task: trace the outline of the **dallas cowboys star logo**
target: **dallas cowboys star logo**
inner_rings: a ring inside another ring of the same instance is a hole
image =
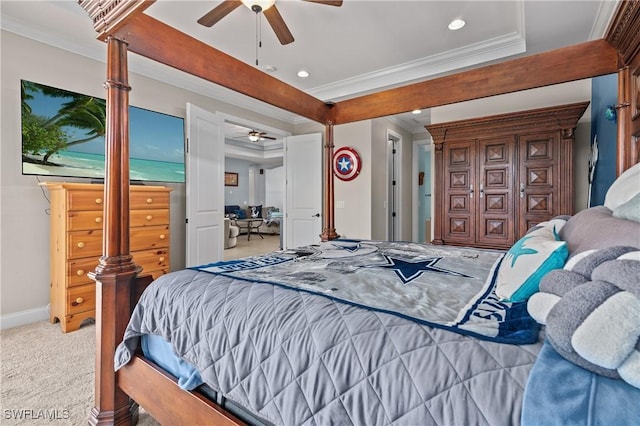
[[[382,255],[389,264],[370,266],[370,267],[390,269],[394,272],[403,283],[403,285],[406,285],[419,277],[425,272],[432,272],[469,278],[473,278],[473,277],[457,272],[434,266],[442,259],[442,257],[435,257],[427,259],[423,261],[415,262],[408,262],[398,258],[393,258],[386,255]]]
[[[351,163],[347,157],[346,156],[341,158],[340,159],[338,162],[339,168],[340,166],[340,171],[349,171],[351,167]]]
[[[352,253],[357,251],[361,248],[359,243],[349,244],[337,244],[333,243],[332,246],[339,250],[342,250],[347,251]]]

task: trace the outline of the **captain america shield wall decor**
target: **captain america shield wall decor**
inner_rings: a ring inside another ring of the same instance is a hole
[[[359,175],[361,168],[361,161],[359,155],[355,149],[347,147],[340,148],[334,153],[333,164],[334,175],[344,181],[348,181],[352,180]]]

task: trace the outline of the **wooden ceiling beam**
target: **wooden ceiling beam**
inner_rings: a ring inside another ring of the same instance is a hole
[[[605,40],[596,40],[575,45],[450,75],[354,98],[335,103],[335,125],[407,112],[417,108],[424,109],[502,94],[584,79],[617,72],[619,68],[619,56],[615,48]]]
[[[325,123],[327,108],[324,102],[257,69],[180,31],[145,14],[141,13],[128,18],[112,35],[127,42],[130,51],[164,64],[272,105],[321,123]]]

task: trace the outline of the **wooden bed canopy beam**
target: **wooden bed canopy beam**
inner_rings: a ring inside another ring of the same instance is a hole
[[[385,116],[406,112],[417,108],[424,109],[497,95],[589,78],[617,72],[620,67],[617,50],[604,40],[596,40],[512,60],[421,82],[383,91],[346,100],[336,103],[336,113],[335,124],[339,124]]]
[[[143,13],[139,13],[129,18],[125,24],[115,31],[114,36],[127,42],[129,51],[143,56],[269,104],[300,115],[311,120],[322,123],[326,122],[326,106],[324,102],[257,69],[237,59]]]

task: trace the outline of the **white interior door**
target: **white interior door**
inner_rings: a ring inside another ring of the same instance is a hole
[[[283,239],[286,248],[294,248],[319,242],[322,224],[321,216],[322,210],[322,137],[320,133],[306,135],[288,136],[284,142],[285,152],[284,161],[286,172],[286,214]]]
[[[224,164],[224,144],[223,119],[210,112],[188,103],[187,108],[187,121],[186,126],[187,142],[185,163],[186,175],[186,267],[195,266],[222,260],[224,247],[224,194],[223,190]]]

